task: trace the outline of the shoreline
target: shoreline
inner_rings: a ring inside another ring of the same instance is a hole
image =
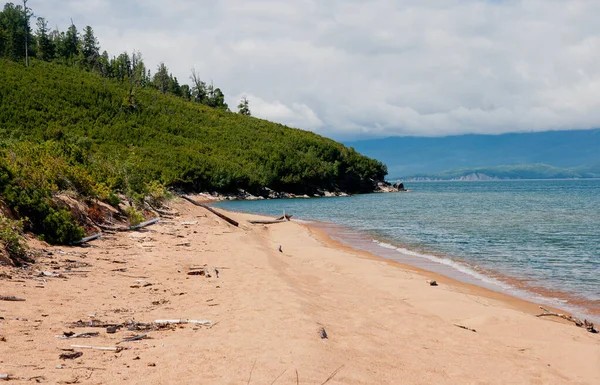
[[[241,383],[362,384],[432,383],[451,384],[479,383],[498,384],[562,383],[599,384],[600,369],[595,358],[600,356],[600,337],[557,317],[535,317],[533,304],[441,277],[436,288],[425,282],[438,277],[337,243],[318,229],[295,221],[268,225],[251,225],[247,220],[262,217],[217,209],[239,222],[238,228],[200,207],[177,198],[171,207],[181,214],[138,231],[114,233],[89,243],[89,247],[49,247],[31,269],[0,267],[0,295],[12,295],[26,299],[21,302],[0,302],[0,374],[8,374],[10,379],[40,379],[46,383],[163,384],[177,378],[179,383],[237,384]],[[91,327],[91,321],[112,324],[148,323],[163,320],[207,320],[207,325],[184,324],[164,329],[139,331],[123,327],[110,334],[106,328]],[[98,334],[86,340],[57,339],[66,332]],[[72,348],[71,344],[119,348],[114,351]],[[83,354],[72,360],[59,358],[66,348]],[[189,272],[216,267],[219,273],[208,276]],[[60,274],[39,276],[44,271]]]
[[[370,254],[374,257],[397,263],[405,268],[413,269],[464,284],[473,286],[532,304],[542,305],[564,313],[571,314],[598,324],[600,323],[600,308],[592,306],[593,302],[589,300],[585,300],[558,289],[551,289],[538,286],[530,286],[525,284],[526,280],[520,279],[494,271],[486,270],[474,265],[456,261],[446,256],[434,255],[425,256],[421,253],[395,245],[393,240],[377,237],[369,232],[357,230],[334,222],[325,222],[308,218],[300,218],[302,225],[316,228],[333,242],[343,247]],[[335,237],[331,232],[337,230],[348,231],[363,238],[359,241],[364,245],[358,245],[355,239],[342,236]],[[222,208],[218,205],[214,205],[219,209],[240,214],[249,214],[269,217],[268,214],[246,211],[237,211]],[[375,243],[382,250],[375,250],[371,243]],[[444,264],[436,259],[450,262]],[[222,201],[211,201],[217,204]],[[463,271],[460,267],[464,268],[469,271]],[[388,255],[393,251],[395,255]]]

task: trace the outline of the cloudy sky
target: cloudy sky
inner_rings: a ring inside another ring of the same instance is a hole
[[[253,115],[340,139],[403,135],[440,136],[463,133],[491,133],[598,128],[600,122],[600,0],[370,0],[205,0],[28,0],[36,15],[46,17],[52,27],[67,28],[71,18],[81,31],[85,25],[92,25],[104,49],[112,55],[140,49],[147,65],[153,69],[162,60],[181,83],[189,83],[190,69],[195,68],[205,80],[212,81],[223,90],[231,107],[235,107],[243,94],[248,96]]]

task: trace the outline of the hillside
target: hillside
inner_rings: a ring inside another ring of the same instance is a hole
[[[507,166],[544,164],[560,168],[588,167],[600,163],[600,129],[590,130],[543,132],[535,133],[521,133],[498,135],[464,135],[434,138],[424,137],[397,137],[350,142],[345,144],[368,156],[373,156],[387,164],[391,179],[465,168],[472,169],[495,166]]]
[[[478,180],[501,179],[554,179],[577,178],[600,178],[600,167],[596,166],[585,166],[574,168],[561,168],[543,164],[526,164],[524,165],[507,165],[487,167],[454,169],[433,173],[423,173],[406,176],[405,179],[409,181],[414,180]]]
[[[199,104],[149,88],[137,88],[126,82],[114,81],[75,67],[33,60],[30,67],[0,58],[0,134],[3,140],[0,159],[0,193],[5,203],[21,217],[26,215],[33,224],[31,229],[40,234],[46,234],[54,225],[48,222],[52,215],[60,215],[48,198],[60,191],[69,190],[84,197],[110,201],[118,193],[123,193],[135,200],[163,187],[178,188],[190,191],[209,191],[230,192],[243,189],[256,194],[264,193],[264,188],[300,194],[313,194],[323,190],[353,193],[372,191],[378,181],[386,176],[386,167],[380,162],[366,157],[334,141],[309,132]],[[73,239],[55,234],[52,241],[65,242]]]

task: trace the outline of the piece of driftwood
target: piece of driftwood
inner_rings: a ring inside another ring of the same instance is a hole
[[[283,216],[281,216],[275,219],[277,220],[286,221],[290,221],[293,215],[289,215],[284,212]]]
[[[469,331],[476,332],[476,330],[462,325],[456,324],[452,324],[455,326]]]
[[[132,337],[126,338],[121,341],[117,342],[117,344],[124,343],[122,342],[127,342],[138,341],[143,339],[150,338],[145,334],[141,334],[143,335],[137,335]]]
[[[0,380],[2,380],[6,381],[10,380],[10,375],[8,374],[0,374]]]
[[[236,227],[239,227],[239,223],[236,221],[220,213],[209,206],[206,205],[198,202],[186,196],[181,195],[181,197],[191,203],[197,206],[204,208],[232,225]]]
[[[213,323],[209,320],[200,320],[180,319],[167,319],[163,320],[155,320],[154,323],[159,324],[168,324],[172,325],[183,324],[188,324],[207,325],[209,326]]]
[[[339,367],[333,372],[332,373],[321,385],[325,385],[327,383],[332,379],[333,379],[338,372],[346,365],[344,364]]]
[[[99,233],[97,234],[96,234],[86,237],[83,238],[78,241],[72,243],[72,245],[79,245],[84,244],[93,240],[100,238],[102,235],[103,234]]]
[[[438,286],[438,284],[435,280],[431,280],[427,282],[431,285],[429,286]]]
[[[69,332],[65,332],[61,335],[57,335],[54,337],[61,339],[65,339],[84,338],[90,338],[99,336],[99,332],[91,332],[79,333]]]
[[[540,306],[538,307],[546,313],[537,314],[536,317],[555,316],[566,320],[572,322],[577,326],[586,328],[589,332],[594,333],[598,333],[598,330],[592,322],[586,320],[582,321],[577,317],[571,315],[567,315],[553,312],[544,307]]]
[[[26,299],[13,296],[0,296],[0,300],[3,301],[16,301],[14,302],[21,301],[26,301]]]
[[[254,224],[272,224],[283,223],[287,222],[287,220],[281,219],[272,219],[270,220],[248,220],[249,223]]]
[[[48,271],[43,271],[39,273],[39,276],[57,278],[65,278],[62,274]]]
[[[59,358],[62,359],[75,359],[81,357],[83,354],[83,352],[74,352],[72,353],[64,353],[60,354]]]
[[[114,351],[118,352],[124,349],[125,348],[119,347],[103,347],[97,346],[79,345],[71,345],[72,348],[87,349],[97,350],[104,351]]]
[[[132,231],[140,229],[158,223],[160,219],[158,218],[154,218],[154,219],[144,222],[134,226],[109,226],[98,224],[96,225],[103,230],[109,231],[122,232]]]

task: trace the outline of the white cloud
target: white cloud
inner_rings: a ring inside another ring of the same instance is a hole
[[[190,69],[194,66],[207,81],[211,80],[226,93],[229,105],[237,105],[239,95],[247,93],[255,116],[337,137],[400,135],[443,135],[468,132],[489,133],[591,128],[600,127],[600,24],[596,20],[600,10],[600,2],[584,0],[412,0],[334,1],[300,0],[285,2],[274,0],[245,1],[241,0],[208,1],[110,0],[29,0],[36,14],[47,17],[51,24],[66,28],[71,17],[81,30],[87,24],[93,26],[104,48],[113,54],[136,49],[141,51],[151,68],[163,60],[181,82],[188,82]]]

